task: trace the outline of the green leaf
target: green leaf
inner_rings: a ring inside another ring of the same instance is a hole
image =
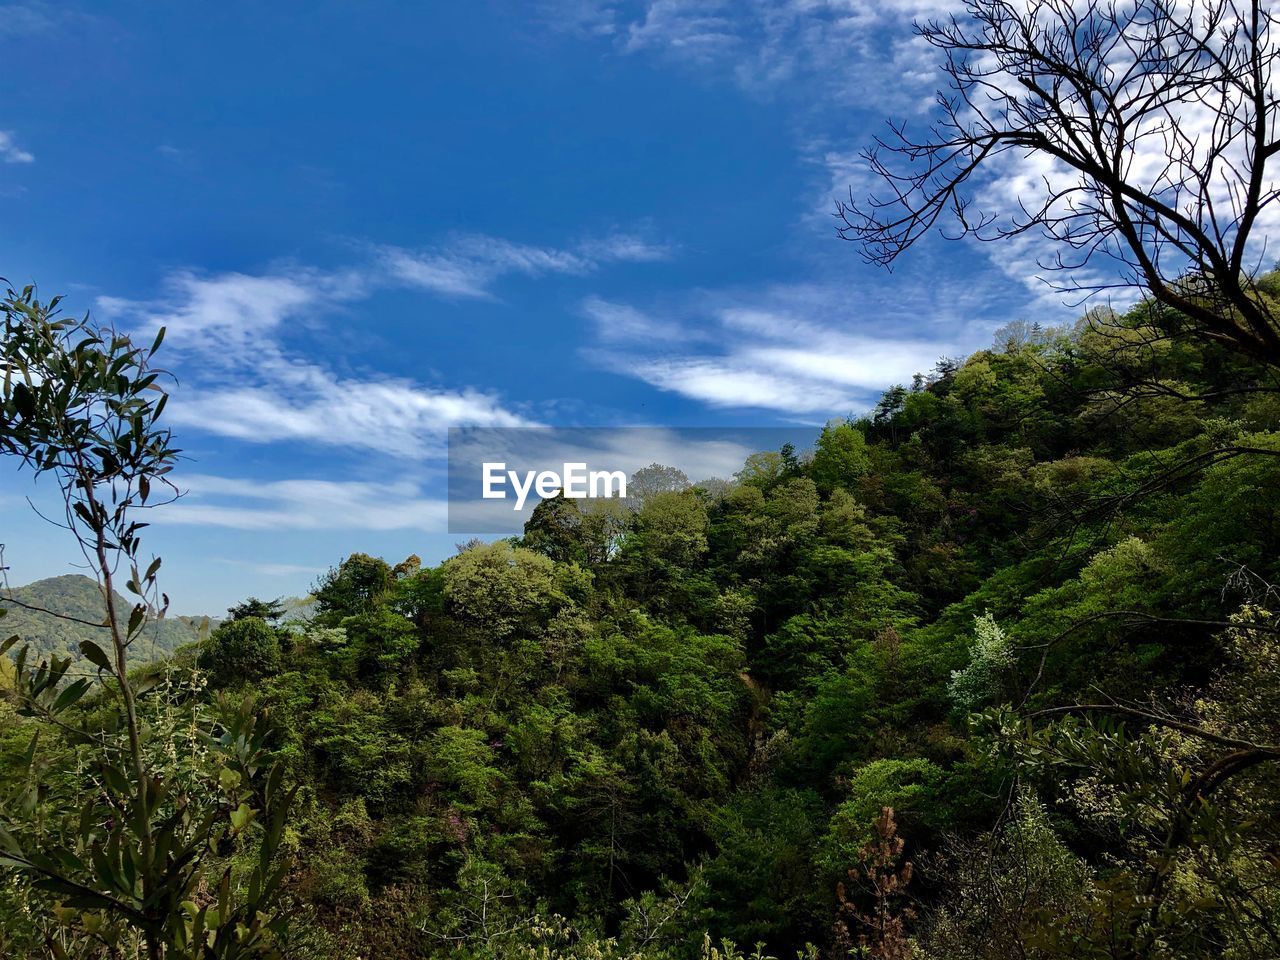
[[[104,778],[113,791],[121,795],[128,794],[131,790],[128,779],[122,771],[112,764],[107,764],[102,767]]]
[[[111,671],[112,669],[108,656],[95,642],[87,640],[81,642],[79,645],[82,655],[100,669]]]
[[[160,685],[162,678],[158,675],[151,675],[137,680],[134,684],[134,691],[136,695],[141,696]]]
[[[253,820],[257,813],[245,803],[241,803],[236,809],[231,812],[230,817],[233,829],[233,833],[237,834],[244,830]]]
[[[92,685],[88,679],[82,679],[71,684],[62,691],[50,708],[50,712],[55,714],[65,710],[77,702],[91,689]]]
[[[38,729],[33,735],[23,756],[24,766],[28,768],[32,765],[40,738],[40,732]]]
[[[35,400],[29,388],[24,384],[20,382],[15,384],[12,393],[12,399],[15,407],[22,418],[27,419],[32,418],[35,412]]]
[[[15,857],[23,857],[23,852],[21,846],[15,837],[1,826],[0,828],[0,851]]]

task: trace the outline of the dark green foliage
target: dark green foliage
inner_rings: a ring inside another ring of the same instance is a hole
[[[815,883],[820,824],[823,818],[820,797],[810,791],[769,788],[741,793],[719,811],[710,829],[718,852],[707,861],[703,910],[707,922],[721,934],[743,943],[769,942],[800,943],[819,935],[823,925],[830,891]]]
[[[392,678],[402,676],[412,664],[412,658],[420,642],[417,631],[410,620],[386,608],[345,618],[341,625],[348,638],[347,654],[357,675],[370,682],[389,682]]]
[[[255,616],[231,619],[213,631],[200,653],[198,660],[199,667],[208,672],[212,681],[220,687],[262,679],[279,671],[281,663],[281,646],[278,632],[263,619]]]
[[[368,612],[390,587],[393,579],[391,567],[384,560],[357,553],[347,558],[336,568],[330,570],[312,590],[318,617],[327,622],[339,622],[342,618]]]
[[[228,616],[232,621],[250,618],[255,618],[271,622],[278,620],[286,614],[286,607],[280,599],[265,601],[255,597],[251,597],[241,603],[235,605],[228,609]]]

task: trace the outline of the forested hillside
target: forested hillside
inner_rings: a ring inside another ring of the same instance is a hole
[[[564,498],[543,502],[520,539],[468,545],[436,568],[353,553],[315,587],[315,617],[301,625],[242,615],[170,664],[150,711],[222,689],[266,707],[270,748],[302,786],[285,838],[292,857],[284,886],[301,915],[287,957],[697,957],[723,938],[783,958],[801,951],[886,958],[1271,957],[1280,955],[1280,810],[1276,594],[1280,576],[1280,396],[1274,374],[1217,349],[1166,339],[1170,315],[1145,304],[1122,318],[1096,312],[1071,329],[1005,328],[989,348],[888,391],[870,416],[830,422],[813,450],[754,456],[732,484],[651,495],[622,528]],[[59,917],[49,903],[2,894],[0,943],[18,957]],[[6,709],[4,756],[18,754],[30,736]]]
[[[86,640],[104,641],[102,594],[96,582],[84,575],[72,574],[40,580],[0,593],[0,608],[8,611],[2,627],[6,636],[14,634],[31,643],[33,652],[45,656],[69,656],[77,660],[80,655],[79,644]],[[170,616],[150,623],[133,649],[138,662],[159,659],[185,644],[196,642],[218,621],[203,617]],[[130,605],[117,594],[117,609],[128,612]]]

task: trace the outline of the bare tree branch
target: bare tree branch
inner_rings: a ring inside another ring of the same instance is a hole
[[[1190,334],[1280,367],[1280,321],[1253,281],[1266,238],[1259,236],[1280,195],[1268,163],[1280,150],[1277,98],[1272,73],[1279,51],[1272,38],[1273,16],[1259,0],[1141,0],[1123,4],[1113,0],[968,0],[966,17],[917,24],[918,35],[942,53],[946,88],[937,97],[938,118],[920,135],[899,122],[863,156],[888,194],[836,203],[840,237],[859,243],[867,260],[887,266],[936,228],[946,235],[992,241],[1039,233],[1054,243],[1055,255],[1039,267],[1063,274],[1058,290],[1087,294],[1109,289],[1135,288],[1176,309]],[[1027,188],[1027,172],[1035,171],[1039,189]]]

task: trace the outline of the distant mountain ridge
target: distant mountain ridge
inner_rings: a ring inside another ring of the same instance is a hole
[[[83,575],[70,574],[40,580],[0,593],[0,609],[7,611],[0,619],[0,639],[16,635],[31,646],[33,654],[80,657],[79,643],[91,639],[104,646],[109,637],[106,627],[88,625],[105,620],[102,598],[97,582]],[[130,649],[131,661],[140,663],[163,658],[179,647],[198,640],[220,621],[204,616],[170,616],[147,625],[142,635]],[[123,623],[132,607],[133,603],[117,593],[117,607]]]

